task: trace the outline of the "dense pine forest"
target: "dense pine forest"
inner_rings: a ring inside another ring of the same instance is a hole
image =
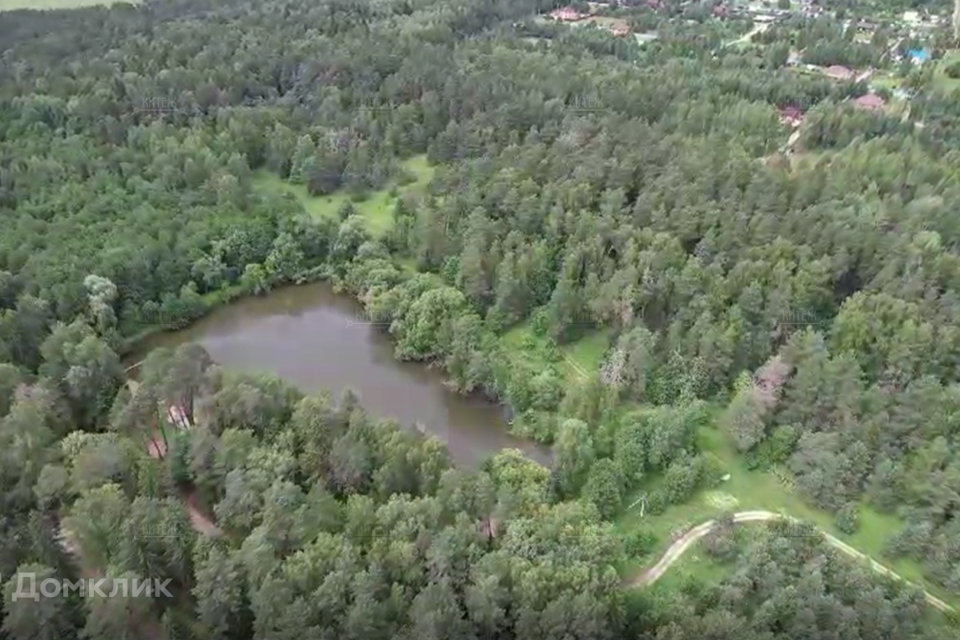
[[[13,640],[219,639],[656,640],[945,640],[957,634],[915,586],[883,577],[831,549],[814,526],[756,525],[751,533],[724,518],[701,546],[716,579],[629,589],[634,564],[670,542],[617,522],[640,486],[652,521],[730,477],[704,433],[722,436],[744,470],[782,479],[799,501],[847,534],[880,536],[883,555],[952,603],[960,600],[960,217],[960,102],[918,72],[909,115],[858,110],[849,101],[867,93],[863,82],[794,72],[776,42],[795,37],[825,64],[880,62],[869,46],[847,48],[828,26],[788,23],[765,33],[767,49],[720,46],[747,28],[710,22],[708,9],[662,25],[660,38],[643,47],[595,29],[568,29],[531,20],[561,4],[546,0],[166,0],[67,12],[0,12],[0,573],[5,583],[1,637]],[[453,390],[493,398],[511,408],[513,432],[554,447],[550,469],[506,450],[475,469],[455,467],[442,443],[366,411],[355,395],[306,394],[276,377],[226,371],[197,346],[152,351],[129,386],[121,359],[150,332],[179,329],[232,299],[319,278],[361,301],[369,315],[388,324],[398,358],[442,367]],[[18,571],[39,576],[172,579],[174,598],[15,598]],[[596,368],[571,377],[563,349],[599,338]],[[308,197],[344,196],[332,215],[314,215],[276,183],[299,189]],[[794,153],[778,111],[793,104],[807,112]],[[157,408],[183,405],[194,428],[164,429]],[[390,191],[386,224],[371,224],[364,202]],[[413,191],[412,163],[431,167],[430,183]],[[668,20],[651,10],[632,24]]]

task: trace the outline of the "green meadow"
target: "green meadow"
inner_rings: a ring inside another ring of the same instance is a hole
[[[358,213],[364,217],[368,229],[373,235],[380,236],[387,232],[393,224],[393,208],[398,197],[408,193],[420,191],[429,183],[433,176],[434,170],[427,162],[425,155],[411,157],[401,162],[401,167],[415,177],[414,181],[406,185],[392,184],[382,189],[372,192],[364,200],[356,200],[345,192],[339,191],[323,196],[314,196],[309,194],[305,185],[293,184],[266,170],[254,171],[253,180],[256,187],[265,190],[281,191],[292,194],[302,205],[305,211],[314,217],[321,218],[325,217],[336,218],[340,207],[347,202],[351,202]]]

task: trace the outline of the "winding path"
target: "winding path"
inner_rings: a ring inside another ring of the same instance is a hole
[[[629,588],[640,588],[648,586],[655,582],[696,543],[718,526],[718,521],[710,520],[691,529],[673,543],[655,564],[627,583]],[[819,530],[828,544],[848,556],[860,560],[868,561],[872,569],[878,573],[912,584],[893,571],[830,534]],[[767,511],[746,511],[734,514],[732,518],[734,523],[763,522],[781,520],[801,522],[789,516]],[[954,608],[935,596],[924,590],[925,598],[929,604],[942,612],[955,612]]]

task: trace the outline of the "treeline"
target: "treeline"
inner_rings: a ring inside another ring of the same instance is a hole
[[[189,345],[175,351],[153,351],[143,365],[138,391],[122,390],[100,433],[72,431],[57,440],[68,423],[57,409],[64,398],[46,387],[48,379],[20,389],[3,423],[5,517],[30,512],[22,527],[5,531],[2,572],[7,577],[3,630],[12,638],[77,638],[112,640],[122,637],[200,638],[434,638],[553,637],[615,638],[624,613],[616,564],[622,555],[619,541],[590,505],[555,502],[550,495],[548,471],[514,452],[501,453],[478,472],[454,469],[443,444],[367,415],[350,393],[335,403],[328,396],[305,396],[276,379],[232,374],[213,367],[204,351]],[[113,598],[12,598],[22,584],[15,573],[74,580],[79,576],[103,578],[109,595],[113,579],[170,577],[169,598],[116,591]],[[157,409],[178,402],[198,426],[187,431],[162,430]],[[57,544],[59,520],[73,555]],[[205,513],[214,517],[217,525],[205,524]],[[163,458],[148,456],[148,444]]]
[[[731,576],[709,586],[695,579],[688,579],[679,590],[660,594],[660,606],[654,607],[651,615],[659,632],[644,637],[659,640],[696,640],[702,638],[757,640],[771,640],[775,638],[860,639],[946,639],[954,636],[956,632],[936,626],[924,613],[925,607],[920,593],[906,591],[896,583],[879,583],[867,568],[851,565],[826,546],[814,529],[781,524],[765,526],[759,536],[734,527],[729,519],[721,520],[719,528],[710,533],[703,543],[705,554],[717,565],[736,568]]]
[[[180,327],[226,296],[263,291],[311,272],[329,276],[391,324],[399,358],[443,363],[455,387],[494,394],[513,405],[517,430],[556,445],[559,463],[546,480],[551,494],[567,499],[584,492],[604,516],[615,513],[624,492],[646,472],[670,478],[654,502],[679,501],[715,481],[714,464],[697,450],[693,434],[711,418],[702,400],[729,407],[721,421],[752,465],[788,468],[802,494],[823,508],[842,511],[860,500],[911,519],[895,550],[922,558],[932,578],[960,590],[955,511],[960,489],[955,403],[957,368],[957,151],[917,129],[830,107],[862,89],[785,71],[746,55],[713,56],[717,35],[668,38],[634,59],[619,60],[604,34],[570,35],[548,47],[526,43],[505,27],[543,7],[521,2],[289,2],[192,4],[78,12],[69,32],[33,28],[32,13],[11,15],[11,47],[0,70],[0,201],[5,224],[0,249],[0,401],[5,403],[7,518],[10,572],[25,557],[54,566],[23,547],[22,527],[33,526],[34,486],[58,441],[76,428],[100,432],[120,380],[116,351],[125,339],[158,325]],[[293,200],[254,189],[253,171],[273,171],[320,193],[346,188],[359,197],[395,176],[399,159],[421,152],[440,166],[426,196],[399,202],[390,234],[374,239],[359,218],[314,221]],[[567,385],[554,365],[532,373],[512,365],[497,338],[522,321],[556,347],[602,327],[612,335],[601,370],[583,386]],[[789,133],[778,123],[776,107],[822,105],[805,135],[817,158],[795,165],[775,155]],[[268,440],[288,423],[285,409],[249,413],[225,394],[230,426]],[[382,459],[349,439],[340,445],[349,487],[368,494]],[[207,509],[222,504],[228,487],[179,454],[176,440],[167,459],[184,461],[177,478],[195,483]],[[931,130],[955,136],[950,105],[930,101]],[[232,500],[251,493],[238,472]],[[140,491],[127,480],[120,491],[131,504]],[[284,472],[303,492],[311,490],[298,471]],[[220,508],[252,532],[255,516],[233,516]],[[271,387],[278,404],[288,391]]]

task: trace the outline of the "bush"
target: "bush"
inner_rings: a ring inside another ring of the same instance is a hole
[[[595,462],[590,471],[583,493],[584,498],[593,503],[604,518],[611,519],[622,509],[622,503],[621,480],[618,467],[612,460],[605,458]]]
[[[659,541],[658,537],[651,531],[643,529],[632,531],[625,539],[625,550],[628,556],[633,557],[642,557],[647,555],[654,550]]]
[[[945,67],[945,74],[952,79],[960,79],[960,59],[951,63]]]
[[[547,310],[543,308],[539,308],[531,315],[531,329],[536,336],[546,336],[550,326],[549,316]]]
[[[718,527],[707,534],[702,543],[705,552],[711,557],[721,562],[729,562],[737,558],[739,549],[738,550],[737,541],[732,528]]]
[[[398,173],[397,179],[397,183],[401,186],[406,186],[413,183],[417,181],[417,176],[412,172],[406,169],[401,168]]]
[[[838,512],[835,519],[835,523],[838,529],[844,533],[851,535],[855,533],[859,529],[860,523],[859,508],[856,503],[847,503]]]
[[[646,513],[653,515],[658,515],[663,513],[669,504],[666,494],[661,490],[657,490],[648,495],[646,502]]]
[[[702,456],[703,462],[700,474],[700,483],[702,488],[707,489],[712,489],[722,485],[727,474],[722,461],[715,455],[711,453],[707,453]]]
[[[358,213],[353,205],[350,201],[344,201],[338,208],[337,212],[337,216],[339,220],[344,221],[350,217]]]
[[[664,483],[667,500],[673,504],[680,504],[686,501],[694,492],[700,480],[701,462],[700,456],[694,457],[687,456],[671,462],[664,475]]]

